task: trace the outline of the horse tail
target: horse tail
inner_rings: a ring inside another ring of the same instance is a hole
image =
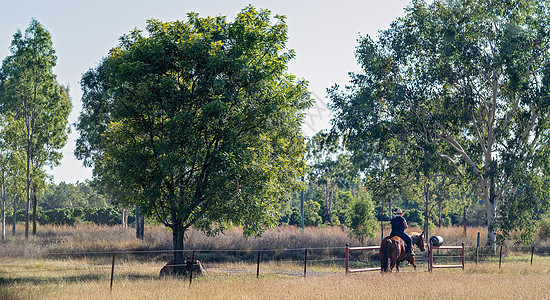
[[[388,240],[383,240],[382,243],[380,251],[381,273],[382,272],[387,272],[388,270],[388,262],[389,258],[390,246]]]

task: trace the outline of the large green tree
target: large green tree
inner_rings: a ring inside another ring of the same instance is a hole
[[[191,225],[213,235],[233,225],[242,225],[246,235],[260,234],[266,226],[276,225],[279,220],[278,210],[280,201],[288,196],[291,189],[297,186],[304,167],[303,157],[304,145],[301,131],[302,111],[311,105],[307,84],[286,73],[287,64],[294,54],[286,49],[287,27],[283,16],[272,17],[269,11],[247,6],[230,23],[223,16],[202,18],[192,12],[186,21],[162,22],[154,19],[147,22],[147,36],[136,30],[120,38],[120,46],[112,49],[96,68],[89,71],[82,77],[83,109],[76,127],[81,135],[77,143],[76,154],[87,164],[93,164],[95,177],[127,206],[137,204],[144,213],[172,229],[175,261],[181,264],[185,232]]]
[[[25,150],[26,160],[26,187],[27,207],[25,236],[28,236],[29,226],[29,214],[31,198],[36,199],[36,197],[31,197],[31,190],[42,185],[39,181],[43,177],[43,168],[48,165],[53,166],[58,165],[63,155],[59,150],[64,146],[67,140],[68,128],[68,118],[71,108],[71,102],[69,98],[68,88],[59,84],[53,70],[57,60],[50,33],[37,20],[33,19],[23,35],[20,30],[15,33],[10,47],[11,55],[5,58],[2,65],[2,86],[1,105],[4,112],[12,115],[15,121],[21,124],[20,131],[24,133],[24,140],[21,148]],[[33,233],[36,234],[36,201],[32,202],[34,214]]]
[[[485,204],[489,226],[488,244],[494,247],[496,240],[496,225],[500,224],[504,236],[515,230],[529,231],[532,226],[533,212],[548,206],[548,199],[545,195],[548,191],[548,153],[550,109],[549,89],[550,77],[550,2],[529,0],[497,1],[437,1],[427,4],[423,1],[413,1],[406,10],[405,16],[394,21],[389,29],[381,32],[376,41],[367,36],[360,41],[356,54],[364,72],[352,76],[352,85],[346,93],[335,87],[330,94],[336,111],[335,126],[359,150],[361,145],[382,145],[389,140],[401,141],[408,151],[420,151],[433,163],[446,163],[445,175],[465,180]]]

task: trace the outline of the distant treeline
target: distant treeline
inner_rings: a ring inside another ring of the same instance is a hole
[[[93,223],[99,225],[105,225],[110,226],[117,225],[122,223],[122,212],[114,207],[97,208],[91,207],[89,208],[62,208],[47,210],[37,210],[37,222],[42,225],[46,224],[59,225],[68,225],[73,226],[77,224],[88,223]],[[24,222],[25,218],[25,210],[17,210],[17,222]],[[131,223],[135,221],[135,216],[131,213],[128,217],[128,223]],[[6,220],[8,224],[11,224],[12,218],[8,217]]]

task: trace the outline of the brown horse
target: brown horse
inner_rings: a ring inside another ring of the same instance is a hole
[[[381,272],[391,272],[394,266],[396,267],[396,271],[399,272],[399,265],[402,261],[407,260],[414,268],[416,271],[415,257],[413,256],[406,257],[405,244],[401,238],[397,236],[389,237],[390,236],[383,238],[380,248],[380,252]],[[418,246],[421,251],[425,251],[424,241],[422,236],[424,232],[420,233],[414,232],[410,234],[413,241],[413,245]],[[390,260],[390,265],[388,269],[388,260]]]

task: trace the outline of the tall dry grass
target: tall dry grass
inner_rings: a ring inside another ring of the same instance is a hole
[[[172,248],[172,238],[171,231],[161,226],[146,226],[143,240],[136,239],[134,228],[125,229],[120,226],[113,227],[83,224],[75,226],[59,226],[49,225],[39,226],[37,235],[24,239],[23,226],[19,226],[16,236],[7,235],[6,240],[0,242],[0,257],[13,258],[55,258],[54,254],[88,253],[97,252],[122,251],[166,251]],[[360,246],[359,240],[349,236],[349,232],[341,227],[327,227],[323,228],[307,227],[303,231],[299,228],[291,226],[280,226],[268,230],[260,237],[244,237],[240,228],[234,228],[214,237],[210,237],[198,231],[192,229],[187,232],[184,248],[191,250],[264,250],[344,247],[347,242],[352,246]],[[474,247],[477,242],[477,233],[480,232],[482,246],[485,242],[487,231],[485,227],[468,228],[465,237],[462,227],[448,227],[435,230],[431,235],[439,235],[443,237],[446,245],[459,245],[464,242],[467,247]],[[550,241],[539,241],[534,245],[538,248],[550,253]],[[380,232],[374,237],[363,240],[365,245],[378,245],[380,240]],[[421,228],[412,228],[407,231],[421,231]],[[387,235],[390,231],[386,228],[383,232]]]
[[[406,299],[413,298],[436,299],[546,299],[549,294],[550,258],[537,257],[537,264],[511,263],[500,269],[496,263],[468,264],[465,271],[458,269],[438,269],[431,273],[423,271],[382,274],[377,272],[354,274],[346,276],[342,272],[331,275],[303,277],[271,273],[256,279],[254,274],[228,276],[218,273],[209,274],[194,280],[190,287],[187,279],[177,278],[160,279],[156,275],[156,269],[149,264],[127,264],[117,267],[112,293],[109,289],[109,266],[90,268],[81,261],[64,262],[56,261],[35,261],[31,263],[24,263],[16,261],[0,264],[0,299],[136,299],[216,299]]]

